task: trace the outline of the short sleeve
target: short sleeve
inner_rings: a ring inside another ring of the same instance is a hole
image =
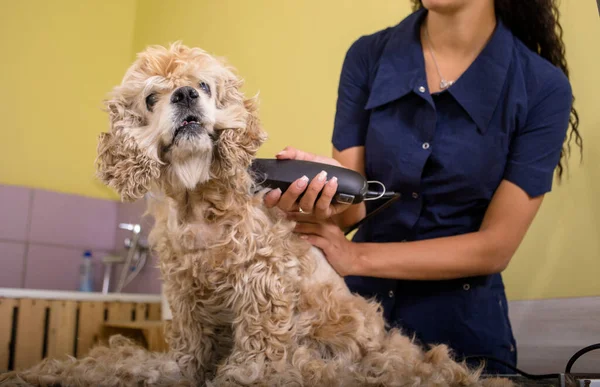
[[[342,67],[338,89],[338,93],[332,140],[334,147],[340,151],[351,147],[364,145],[369,114],[365,107],[368,97],[368,81],[369,77],[368,60],[368,49],[365,37],[362,37],[353,43],[347,52]]]
[[[551,191],[555,168],[557,167],[568,127],[573,98],[571,86],[566,77],[556,77],[550,82],[546,82],[545,86],[541,89],[529,110],[526,121],[524,126],[518,129],[511,144],[507,166],[504,178],[521,187],[531,198]]]

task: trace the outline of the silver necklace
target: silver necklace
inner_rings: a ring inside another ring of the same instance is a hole
[[[429,35],[427,26],[425,26],[425,33],[429,44],[428,45],[429,50],[438,74],[440,78],[440,89],[444,90],[453,85],[455,81],[447,81],[442,75],[436,60],[433,50],[433,45],[431,39]]]

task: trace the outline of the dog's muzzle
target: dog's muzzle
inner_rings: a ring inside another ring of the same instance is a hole
[[[200,124],[200,117],[191,113],[190,115],[185,116],[178,127],[176,129],[173,136],[173,143],[179,137],[183,135],[191,135],[196,134],[203,130],[202,126]]]
[[[215,140],[214,135],[208,131],[204,126],[202,114],[198,113],[199,109],[180,108],[176,118],[174,120],[174,128],[170,143],[163,148],[163,153],[167,153],[175,146],[176,146],[183,141],[190,141],[199,138],[204,135],[206,135],[214,142]]]

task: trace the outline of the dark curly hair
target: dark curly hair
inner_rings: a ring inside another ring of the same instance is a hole
[[[529,48],[562,70],[565,75],[569,78],[569,72],[565,54],[565,48],[563,40],[563,30],[559,20],[560,14],[556,0],[495,0],[495,7],[496,15],[512,32],[518,38]],[[573,104],[571,108],[570,123],[571,131],[565,139],[565,145],[562,150],[557,168],[557,173],[560,180],[563,173],[563,158],[569,155],[571,150],[570,145],[573,135],[575,136],[575,143],[579,146],[582,158],[583,154],[583,141],[578,129],[579,123],[579,116]],[[413,11],[419,10],[422,6],[422,0],[411,0],[413,4]]]

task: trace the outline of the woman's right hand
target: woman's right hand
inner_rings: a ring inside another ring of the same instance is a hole
[[[293,212],[297,211],[310,214],[320,220],[327,219],[346,210],[351,205],[345,204],[331,203],[338,186],[336,176],[327,176],[324,171],[313,177],[309,184],[309,177],[303,176],[294,181],[286,191],[282,192],[278,189],[270,191],[264,198],[265,205],[270,208],[276,206],[286,212]],[[312,161],[337,166],[342,166],[338,161],[332,158],[317,155],[299,150],[289,146],[275,156],[279,159],[291,159]],[[304,193],[303,196],[298,203],[298,198]],[[320,192],[320,197],[316,199]]]

